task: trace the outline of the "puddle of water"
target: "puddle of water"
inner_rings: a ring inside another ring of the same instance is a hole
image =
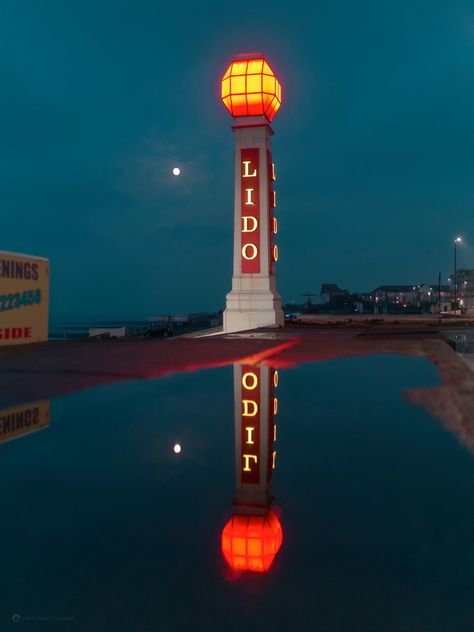
[[[246,333],[237,333],[227,334],[222,338],[231,339],[255,339],[274,340],[282,338],[277,332],[248,332]]]
[[[473,627],[474,539],[474,456],[421,407],[411,406],[402,395],[406,389],[439,386],[437,371],[426,359],[395,356],[371,356],[308,364],[292,370],[239,366],[181,374],[152,381],[130,382],[94,389],[46,403],[37,410],[39,429],[33,422],[35,412],[10,411],[10,441],[0,444],[1,486],[4,519],[0,525],[0,536],[4,544],[1,578],[0,629],[19,629],[13,615],[24,616],[23,627],[34,624],[25,617],[73,617],[54,623],[60,630],[210,630],[313,629],[333,631],[468,630]],[[23,413],[22,427],[14,427],[13,415]]]
[[[447,333],[448,337],[452,342],[456,351],[461,354],[474,354],[474,329],[468,327],[460,330],[454,330]]]

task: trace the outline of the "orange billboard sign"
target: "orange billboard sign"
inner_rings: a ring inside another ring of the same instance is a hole
[[[14,253],[0,251],[0,346],[23,344],[48,340],[49,282],[49,263],[47,259]]]

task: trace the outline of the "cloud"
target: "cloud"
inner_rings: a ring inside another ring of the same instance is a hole
[[[139,209],[148,233],[171,227],[189,225],[211,226],[220,225],[226,218],[221,211],[223,192],[217,192],[209,164],[209,156],[191,151],[184,147],[154,139],[147,141],[119,165],[118,174],[115,184],[116,189],[128,199],[130,209]],[[172,170],[176,165],[181,169],[181,174],[177,177],[172,174]],[[229,210],[233,201],[229,195]]]
[[[144,203],[154,203],[161,200],[165,197],[182,199],[195,197],[196,189],[205,189],[209,182],[209,173],[206,163],[206,158],[202,155],[197,155],[190,157],[190,153],[184,148],[180,148],[169,143],[156,140],[149,140],[144,146],[125,160],[120,169],[120,178],[117,184],[118,188],[130,196],[133,200]],[[178,178],[172,174],[172,169],[177,166],[181,169],[181,174]]]

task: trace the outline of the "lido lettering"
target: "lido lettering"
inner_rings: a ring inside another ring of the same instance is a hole
[[[241,245],[242,273],[247,274],[255,274],[260,272],[260,199],[259,182],[260,178],[259,171],[259,148],[246,148],[241,150]]]
[[[241,408],[242,464],[242,483],[259,483],[260,478],[259,474],[260,434],[260,369],[251,367],[243,367],[241,383],[242,387]]]
[[[260,244],[261,238],[260,231],[259,148],[247,148],[241,150],[241,268],[243,274],[256,274],[260,272],[261,265],[260,256]],[[270,275],[275,273],[275,264],[278,260],[278,247],[275,242],[275,236],[278,231],[278,224],[274,212],[276,205],[276,193],[273,189],[273,183],[276,179],[275,166],[272,160],[271,154],[268,150],[267,154],[268,166],[268,190]]]

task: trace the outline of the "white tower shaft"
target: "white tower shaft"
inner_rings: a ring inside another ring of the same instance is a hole
[[[283,326],[284,318],[281,306],[281,299],[276,290],[274,269],[278,254],[275,238],[278,225],[274,217],[275,197],[272,184],[275,177],[275,170],[271,158],[271,138],[273,131],[264,117],[243,117],[237,120],[233,129],[235,136],[235,187],[234,210],[234,249],[232,290],[227,296],[224,318],[224,332],[234,332],[263,327],[272,327]]]

